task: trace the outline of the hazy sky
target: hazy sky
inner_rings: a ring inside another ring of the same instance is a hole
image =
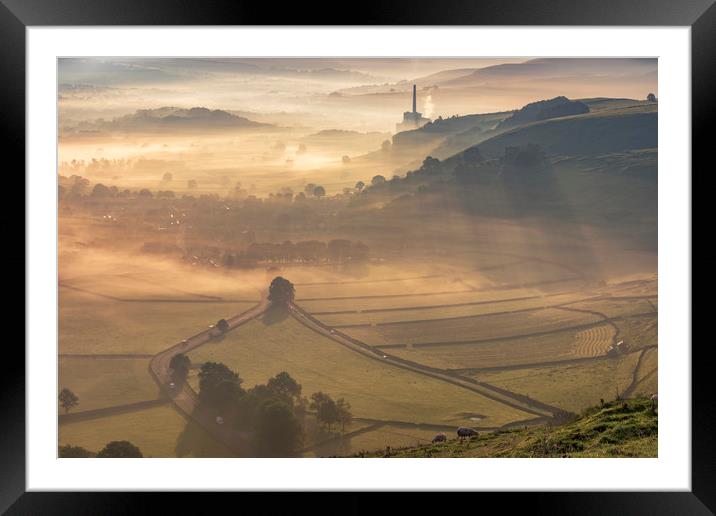
[[[649,91],[656,91],[657,60],[653,59],[599,59],[403,58],[72,58],[59,60],[59,96],[61,124],[100,118],[111,118],[144,109],[172,106],[184,108],[199,107],[264,114],[293,113],[306,115],[292,124],[317,125],[324,128],[336,124],[349,128],[369,130],[390,130],[411,102],[404,94],[415,80],[421,89],[437,86],[442,92],[433,96],[430,108],[433,116],[516,109],[530,101],[562,95],[574,98],[596,96],[644,98]],[[418,106],[425,109],[426,94]]]

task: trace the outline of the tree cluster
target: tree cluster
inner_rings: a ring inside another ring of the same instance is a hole
[[[99,452],[95,453],[80,446],[66,445],[59,446],[58,451],[59,458],[89,458],[93,457],[100,458],[144,458],[141,450],[134,444],[125,440],[120,441],[109,441]]]
[[[328,394],[319,391],[311,395],[309,408],[315,411],[317,421],[325,426],[330,433],[333,424],[339,424],[341,427],[341,433],[345,432],[345,426],[349,424],[352,420],[352,414],[350,411],[350,404],[342,398],[334,401]]]
[[[328,429],[337,424],[343,429],[351,422],[350,404],[343,399],[333,401],[330,396],[321,392],[314,393],[309,400],[302,396],[302,386],[285,371],[278,373],[263,384],[256,385],[248,390],[242,388],[243,381],[237,373],[220,363],[209,362],[202,365],[199,375],[199,399],[202,408],[222,417],[226,425],[238,431],[248,432],[252,435],[251,444],[253,454],[262,457],[293,457],[303,444],[305,428],[304,420],[309,408],[316,411],[316,419]]]

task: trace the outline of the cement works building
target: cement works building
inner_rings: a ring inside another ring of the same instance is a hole
[[[422,113],[416,111],[416,84],[413,85],[412,100],[412,111],[404,112],[403,117],[403,122],[396,124],[396,132],[407,131],[417,129],[430,122],[430,119],[422,117]]]

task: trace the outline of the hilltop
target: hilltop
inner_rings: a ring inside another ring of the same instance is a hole
[[[250,129],[258,129],[274,127],[270,124],[259,123],[223,110],[202,107],[182,108],[168,106],[154,109],[140,109],[131,114],[118,117],[108,121],[101,119],[94,121],[83,121],[76,126],[63,128],[63,133],[114,133],[118,132],[133,133],[160,132],[197,132]]]
[[[403,448],[356,454],[357,457],[493,457],[497,458],[512,457],[533,458],[570,457],[658,457],[658,413],[653,413],[650,401],[644,397],[623,401],[614,401],[587,410],[571,422],[558,426],[544,425],[499,431],[482,435],[471,441],[462,442],[450,435],[446,443]]]
[[[658,115],[656,103],[645,103],[622,108],[605,110],[538,121],[522,125],[484,141],[479,144],[480,151],[487,157],[496,157],[502,154],[506,147],[530,144],[539,144],[548,154],[575,155],[597,155],[639,149],[656,148],[658,141],[657,121]]]

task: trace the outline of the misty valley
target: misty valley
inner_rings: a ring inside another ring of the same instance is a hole
[[[657,457],[658,323],[657,121],[656,60],[646,59],[354,59],[99,60],[62,59],[59,68],[58,272],[58,447],[62,457]]]

